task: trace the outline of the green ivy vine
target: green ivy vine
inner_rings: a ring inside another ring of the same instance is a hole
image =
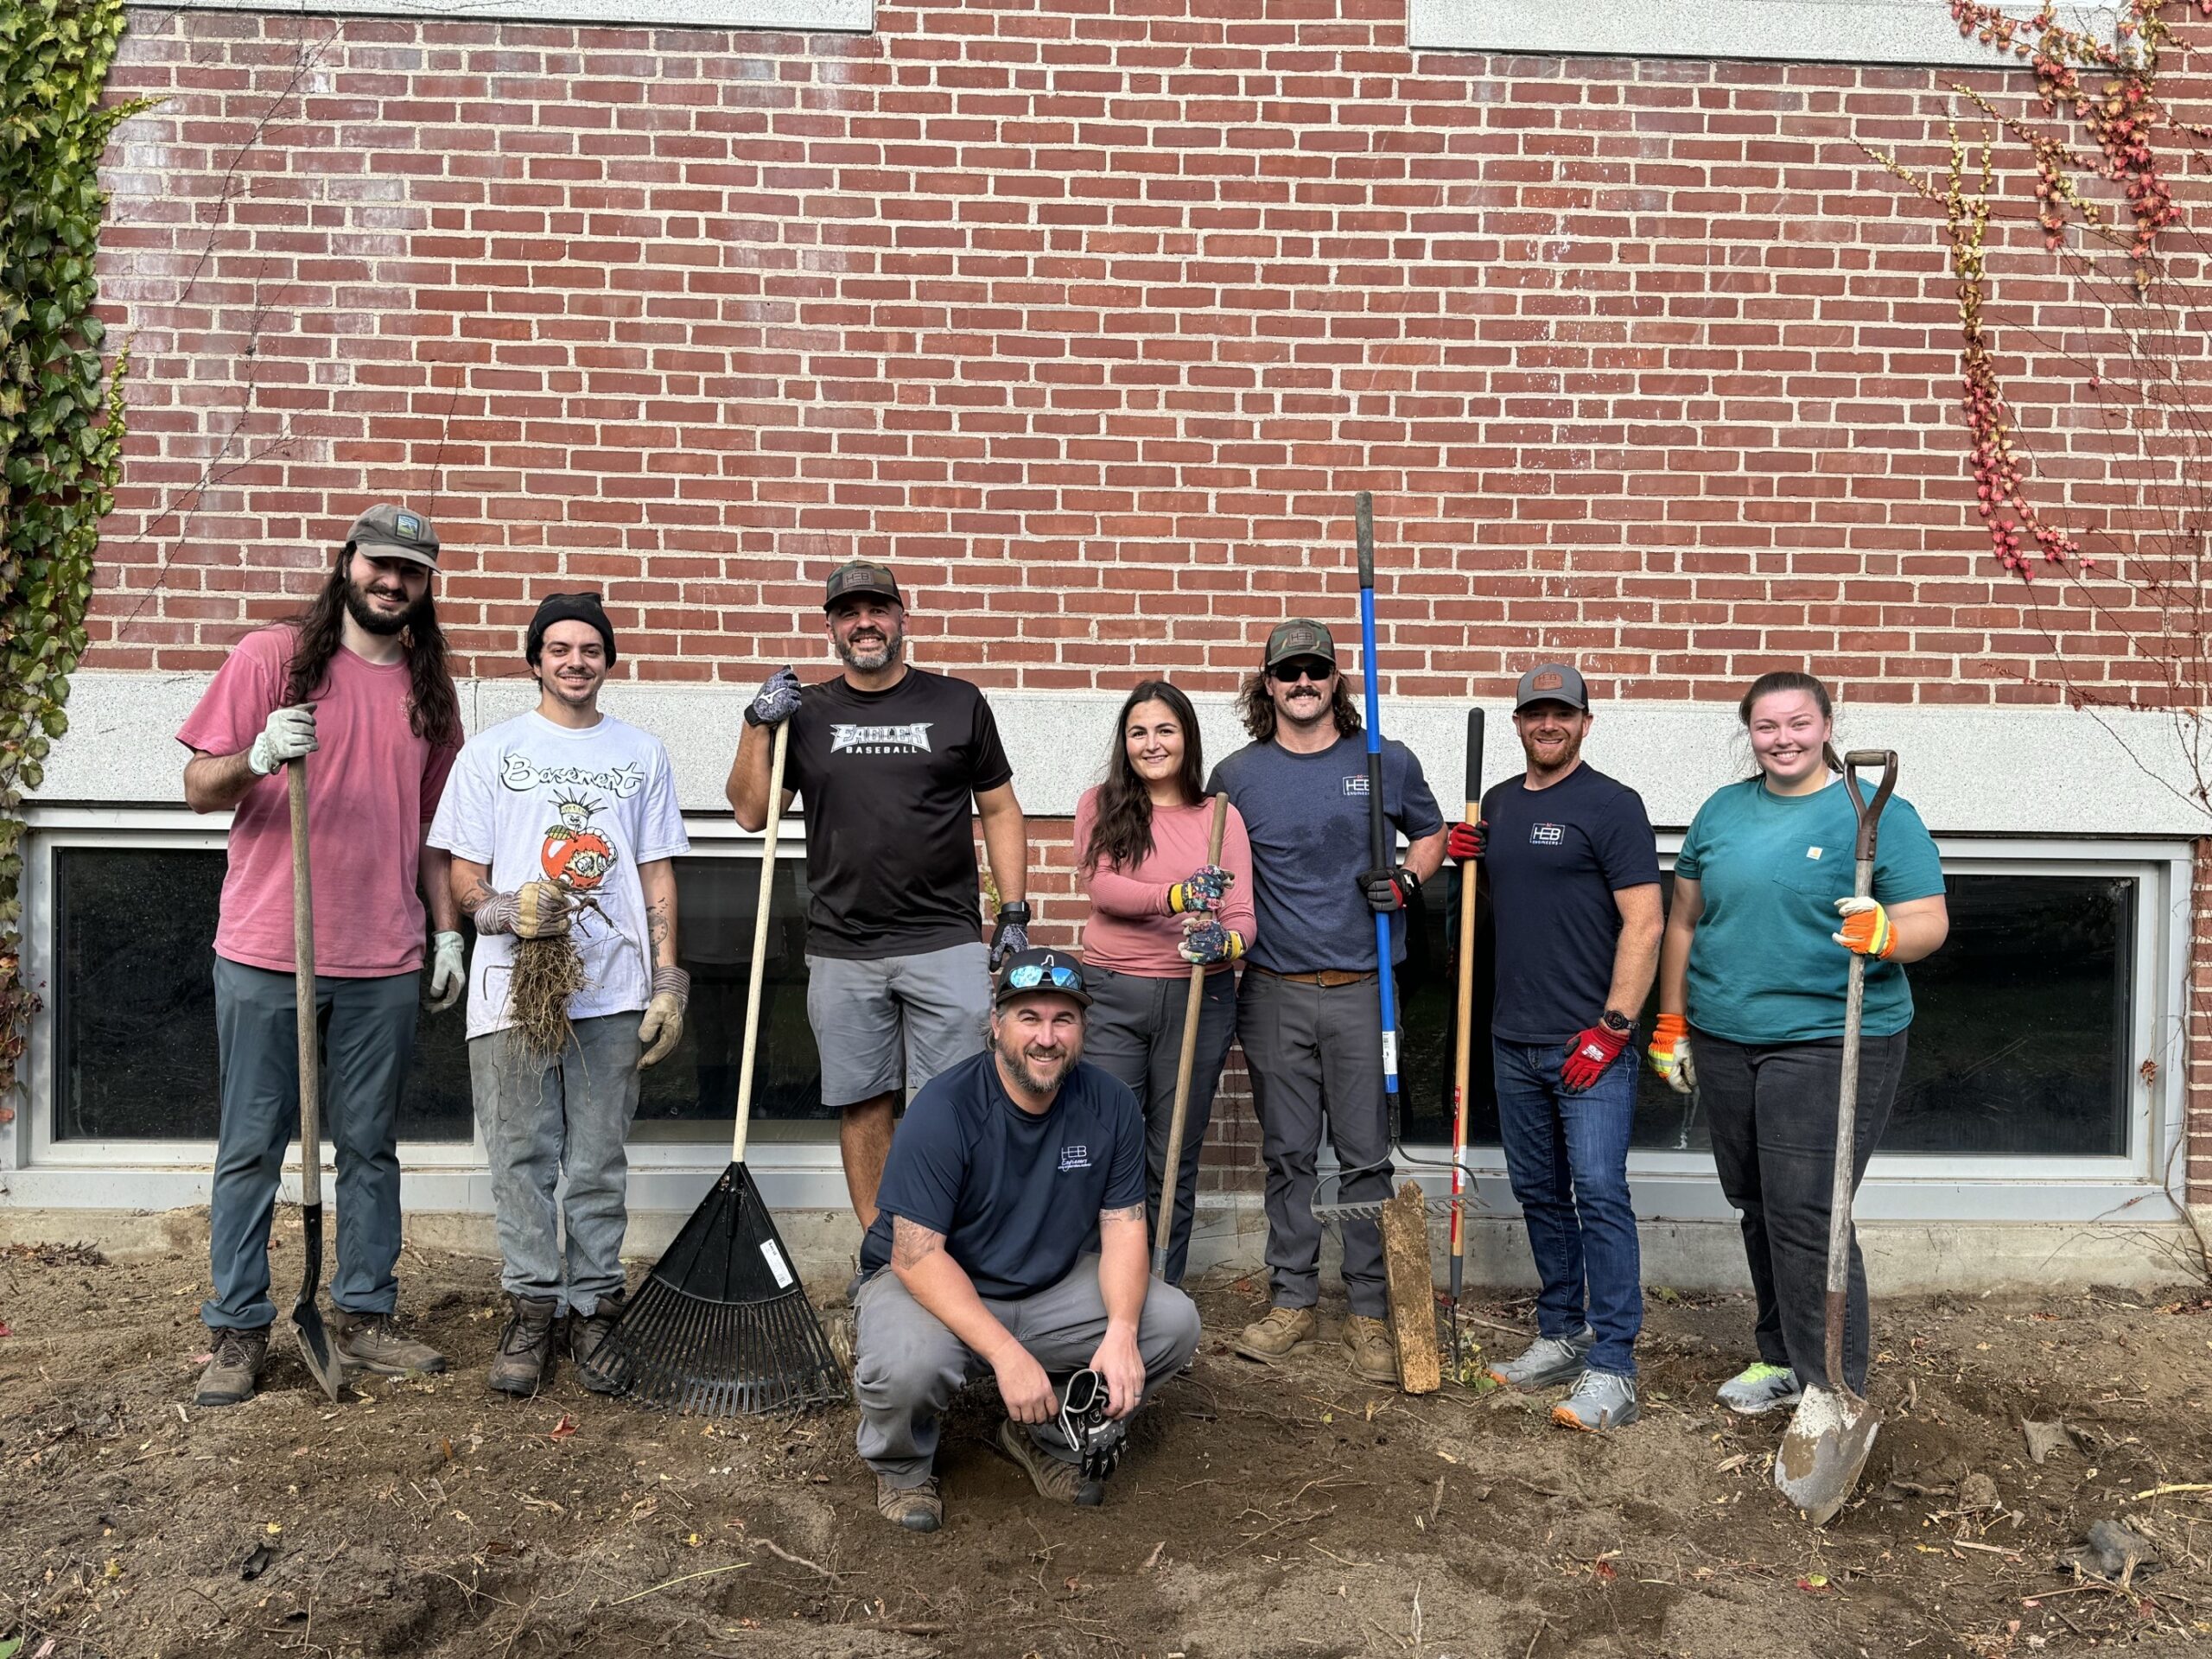
[[[146,104],[102,105],[105,82],[125,23],[123,0],[0,0],[0,453],[4,453],[4,493],[0,493],[0,1123],[8,1121],[36,993],[22,977],[22,791],[39,787],[50,744],[66,730],[69,677],[82,655],[101,518],[112,505],[124,432],[124,359],[103,359],[95,258],[106,199],[96,171],[113,128]]]

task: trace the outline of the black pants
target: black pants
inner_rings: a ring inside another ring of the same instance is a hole
[[[1792,1368],[1804,1384],[1825,1387],[1825,1290],[1842,1050],[1841,1039],[1748,1047],[1693,1029],[1692,1047],[1698,1094],[1707,1116],[1719,1182],[1730,1203],[1739,1210],[1747,1262],[1758,1302],[1757,1343],[1763,1361]],[[1854,1193],[1889,1121],[1905,1061],[1907,1033],[1862,1039],[1854,1144]],[[1854,1232],[1851,1243],[1843,1363],[1849,1386],[1864,1392],[1870,1347],[1868,1305],[1863,1261]]]

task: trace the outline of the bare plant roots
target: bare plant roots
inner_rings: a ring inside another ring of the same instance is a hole
[[[518,941],[510,986],[510,1007],[517,1036],[528,1052],[539,1056],[551,1056],[563,1050],[570,1035],[569,1000],[585,983],[582,955],[569,933]]]

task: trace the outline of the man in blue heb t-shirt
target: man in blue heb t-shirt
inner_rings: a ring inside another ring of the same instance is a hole
[[[1088,1476],[1059,1420],[1065,1380],[1086,1369],[1104,1377],[1108,1433],[1192,1357],[1199,1338],[1199,1316],[1188,1296],[1150,1275],[1146,1228],[1145,1121],[1128,1087],[1080,1058],[1089,998],[1079,963],[1068,952],[1032,948],[1011,955],[996,980],[988,1050],[938,1074],[915,1096],[893,1142],[861,1256],[854,1372],[861,1413],[857,1450],[877,1474],[879,1513],[910,1531],[935,1531],[943,1516],[934,1466],[941,1412],[962,1386],[992,1373],[1008,1414],[996,1440],[1047,1499],[1093,1506],[1103,1501],[1103,1481]]]

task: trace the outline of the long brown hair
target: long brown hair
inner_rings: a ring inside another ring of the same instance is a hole
[[[1238,710],[1244,727],[1255,741],[1264,742],[1274,740],[1278,721],[1277,710],[1268,688],[1265,671],[1249,676],[1239,694]],[[1330,711],[1339,737],[1357,736],[1364,728],[1362,716],[1341,671],[1333,674]]]
[[[1080,855],[1079,868],[1094,873],[1103,861],[1127,873],[1144,861],[1154,853],[1153,805],[1148,788],[1128,758],[1126,734],[1133,710],[1144,702],[1156,701],[1165,704],[1183,730],[1184,749],[1176,779],[1186,805],[1203,799],[1205,773],[1202,743],[1194,708],[1184,692],[1165,679],[1140,680],[1127,696],[1117,715],[1106,775],[1096,795],[1096,811],[1089,842]]]
[[[459,742],[462,734],[457,695],[448,664],[448,648],[428,590],[403,635],[410,680],[410,724],[415,734],[435,746]],[[349,542],[341,552],[327,580],[307,608],[289,620],[296,634],[284,699],[289,707],[307,702],[325,690],[329,664],[342,641],[347,579],[353,547]]]

